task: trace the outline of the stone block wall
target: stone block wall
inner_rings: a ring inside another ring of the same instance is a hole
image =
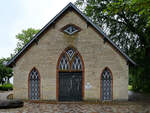
[[[83,59],[85,67],[85,71],[84,75],[85,79],[85,85],[90,83],[91,87],[90,89],[84,89],[84,100],[100,100],[100,78],[103,68],[107,67],[111,70],[113,77],[113,100],[128,100],[128,66],[124,57],[111,46],[108,42],[104,43],[102,35],[98,33],[95,29],[87,25],[86,21],[73,11],[71,11],[66,13],[63,17],[56,21],[55,25],[50,27],[41,37],[38,44],[33,44],[30,49],[23,54],[18,60],[16,64],[13,68],[14,72],[14,98],[19,99],[28,99],[28,77],[29,73],[33,67],[37,68],[40,74],[41,78],[41,87],[40,85],[41,91],[41,100],[56,100],[56,70],[57,62],[61,54],[67,46],[72,46],[76,48],[80,53]],[[61,28],[68,24],[74,24],[82,29],[82,30],[74,35],[69,36],[60,31]]]

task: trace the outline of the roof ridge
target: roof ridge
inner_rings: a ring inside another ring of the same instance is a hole
[[[118,47],[116,45],[110,38],[108,38],[106,34],[102,31],[100,27],[95,24],[82,12],[71,2],[66,6],[53,18],[36,34],[21,50],[8,62],[6,66],[9,66],[13,63],[15,63],[15,61],[26,49],[32,42],[33,44],[34,39],[35,41],[37,37],[38,38],[41,34],[42,33],[52,24],[54,23],[54,21],[70,7],[71,7],[76,11],[88,22],[97,30],[103,35],[105,39],[107,39],[109,43],[110,43],[124,56],[126,60],[131,62],[132,64],[136,65],[136,64],[133,60],[128,57],[128,55],[127,55]]]

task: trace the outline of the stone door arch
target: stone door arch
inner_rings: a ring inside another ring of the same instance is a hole
[[[83,60],[81,56],[77,50],[73,47],[67,47],[60,56],[58,60],[57,67],[57,85],[56,89],[57,99],[60,101],[79,101],[83,100],[84,90],[84,65]]]

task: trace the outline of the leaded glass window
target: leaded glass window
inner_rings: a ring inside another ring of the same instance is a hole
[[[74,34],[74,33],[78,32],[78,30],[75,26],[72,25],[68,26],[65,30],[64,28],[64,32],[70,35]]]
[[[73,61],[72,64],[72,70],[81,70],[82,68],[82,64],[81,60],[79,56],[75,56]]]
[[[66,51],[66,52],[69,58],[69,60],[72,60],[72,58],[75,52],[72,48],[71,48]]]
[[[109,72],[109,68],[108,70],[107,68],[103,71],[101,80],[102,84],[102,99],[103,101],[112,100],[112,76],[110,70]]]
[[[30,91],[29,98],[32,100],[39,100],[40,98],[40,85],[39,87],[40,80],[38,71],[37,71],[34,67],[30,73],[29,78],[29,87],[30,85],[29,90],[30,90],[29,93]]]
[[[69,70],[69,63],[68,59],[66,55],[65,55],[61,58],[60,62],[59,67],[60,70]]]
[[[67,71],[67,70],[70,71],[81,71],[82,69],[82,62],[80,56],[79,57],[78,53],[75,49],[71,48],[67,49],[61,58],[59,64],[59,70],[62,71],[62,70]]]
[[[60,30],[66,34],[71,35],[73,35],[78,32],[81,31],[81,28],[73,24],[68,24],[66,25],[60,29]]]

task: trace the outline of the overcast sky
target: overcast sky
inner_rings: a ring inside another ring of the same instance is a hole
[[[31,27],[36,29],[40,29],[56,15],[62,9],[70,2],[74,3],[77,0],[2,0],[0,4],[0,58],[5,57],[9,57],[11,53],[13,53],[16,46],[17,41],[15,38],[15,36],[23,30]]]

